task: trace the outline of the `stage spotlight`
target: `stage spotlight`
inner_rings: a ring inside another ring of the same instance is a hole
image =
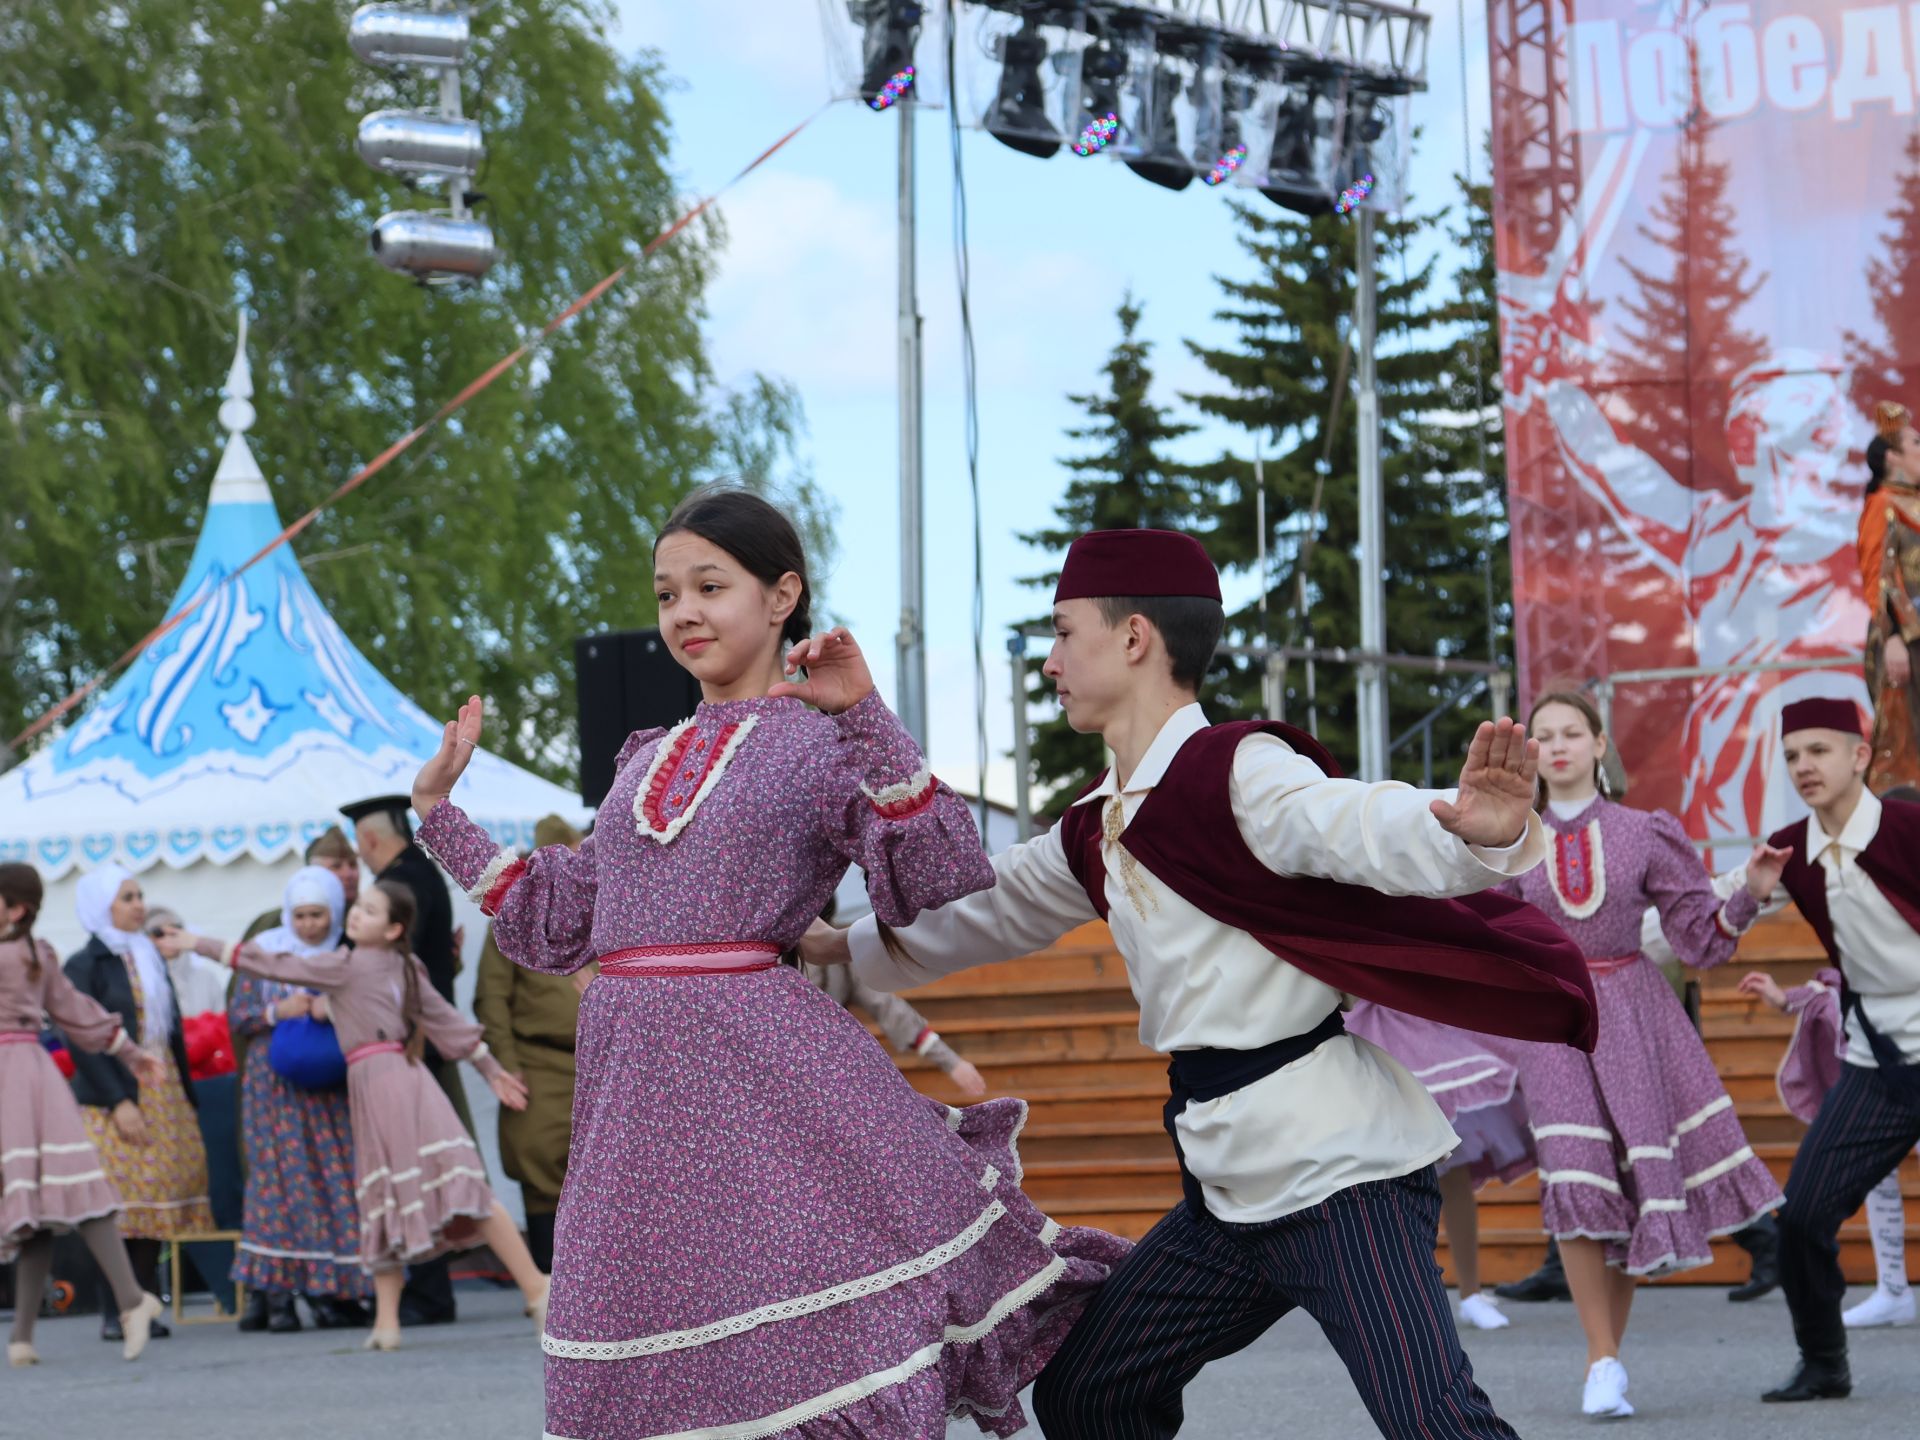
[[[463,60],[470,42],[469,16],[465,11],[427,11],[387,4],[370,4],[359,7],[350,18],[348,35],[350,47],[364,62],[384,68],[407,65],[429,68],[456,66]]]
[[[368,239],[373,253],[382,265],[427,283],[478,278],[486,274],[498,256],[490,227],[477,220],[421,211],[398,211],[382,216],[374,225]]]
[[[1078,132],[1072,147],[1076,154],[1084,157],[1101,153],[1113,143],[1121,128],[1122,84],[1130,70],[1126,50],[1103,35],[1082,53],[1080,75],[1080,99],[1077,116]]]
[[[1334,104],[1329,77],[1312,76],[1287,82],[1276,116],[1273,144],[1265,178],[1259,186],[1261,193],[1278,206],[1309,216],[1331,213],[1339,191],[1333,180]]]
[[[916,77],[913,56],[925,7],[913,0],[853,0],[848,9],[853,19],[863,26],[863,69],[859,94],[874,111],[886,110],[911,90]]]
[[[1002,67],[995,99],[983,121],[983,129],[1011,148],[1037,158],[1049,158],[1058,151],[1063,137],[1046,113],[1045,92],[1039,69],[1048,57],[1048,45],[1034,18],[1025,17],[1017,31],[999,38],[995,44]]]
[[[376,171],[406,175],[475,175],[484,159],[484,145],[479,124],[471,118],[444,117],[436,112],[382,110],[364,116],[358,128],[357,147],[362,158]]]
[[[1146,149],[1139,157],[1125,160],[1127,167],[1143,179],[1175,191],[1186,188],[1194,178],[1194,170],[1181,143],[1176,106],[1181,94],[1182,69],[1177,62],[1163,57],[1155,61],[1150,71]]]

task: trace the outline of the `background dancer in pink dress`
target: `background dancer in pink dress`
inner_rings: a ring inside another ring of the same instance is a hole
[[[1620,1352],[1638,1278],[1710,1264],[1710,1238],[1740,1230],[1780,1204],[1780,1191],[1748,1143],[1706,1050],[1669,983],[1640,949],[1642,914],[1649,904],[1659,907],[1664,933],[1683,962],[1702,967],[1724,962],[1778,880],[1786,855],[1762,844],[1748,863],[1748,883],[1723,904],[1675,816],[1616,805],[1601,792],[1601,761],[1607,745],[1598,714],[1584,696],[1558,691],[1536,701],[1528,726],[1541,752],[1541,811],[1555,842],[1549,863],[1505,887],[1558,921],[1586,955],[1600,1006],[1599,1042],[1590,1056],[1565,1047],[1526,1045],[1515,1050],[1540,1164],[1542,1220],[1557,1241],[1588,1345],[1582,1413],[1605,1418],[1632,1415]]]
[[[687,723],[630,737],[592,835],[578,851],[550,846],[520,860],[445,799],[481,735],[481,702],[470,700],[414,786],[421,841],[494,919],[499,950],[526,968],[569,974],[600,962],[581,1004],[572,1154],[556,1220],[553,1302],[547,1332],[546,1435],[564,1440],[634,1440],[667,1435],[938,1440],[956,1413],[1004,1436],[1026,1424],[1018,1399],[1128,1245],[1098,1231],[1061,1229],[1024,1198],[1013,1143],[1027,1112],[1013,1099],[956,1111],[918,1095],[858,1021],[782,959],[820,912],[851,860],[864,868],[876,916],[893,925],[993,880],[964,803],[931,776],[917,747],[877,696],[860,651],[844,629],[807,639],[810,603],[803,551],[787,517],[747,491],[714,490],[683,501],[663,529],[654,556],[661,629],[676,659],[702,682],[703,701]]]

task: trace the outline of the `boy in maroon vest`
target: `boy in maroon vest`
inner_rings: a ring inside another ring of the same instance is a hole
[[[1480,726],[1456,794],[1344,781],[1316,741],[1280,726],[1209,726],[1194,698],[1224,625],[1216,570],[1197,541],[1168,531],[1102,531],[1073,543],[1054,599],[1055,646],[1045,669],[1075,730],[1101,732],[1117,761],[1050,832],[994,858],[997,885],[883,935],[869,919],[842,933],[815,929],[803,947],[809,962],[852,962],[858,977],[882,990],[904,989],[970,965],[1031,953],[1095,916],[1107,916],[1141,1006],[1142,1041],[1173,1056],[1168,1117],[1187,1195],[1117,1270],[1037,1383],[1035,1413],[1050,1440],[1147,1440],[1179,1431],[1183,1389],[1206,1362],[1244,1348],[1296,1305],[1312,1314],[1342,1357],[1381,1433],[1393,1437],[1509,1437],[1462,1352],[1434,1256],[1439,1200],[1431,1169],[1458,1141],[1423,1087],[1384,1053],[1343,1032],[1342,997],[1355,993],[1486,1030],[1592,1047],[1592,991],[1577,950],[1534,909],[1491,895],[1470,906],[1433,898],[1482,891],[1537,864],[1548,851],[1532,806],[1538,749],[1509,721]]]
[[[1779,1221],[1781,1277],[1801,1354],[1800,1366],[1786,1383],[1762,1396],[1769,1403],[1846,1397],[1851,1389],[1837,1238],[1841,1224],[1920,1139],[1920,806],[1883,803],[1864,787],[1871,751],[1852,700],[1810,699],[1789,704],[1782,712],[1783,748],[1791,779],[1813,814],[1769,837],[1773,847],[1793,849],[1781,882],[1843,975],[1842,1005],[1846,1029],[1845,1065],[1795,1156]]]

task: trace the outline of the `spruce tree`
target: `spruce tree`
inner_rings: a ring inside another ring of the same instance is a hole
[[[1704,114],[1694,118],[1680,137],[1671,183],[1664,185],[1639,233],[1670,264],[1656,269],[1622,261],[1638,290],[1621,304],[1632,323],[1623,330],[1622,354],[1630,360],[1641,383],[1616,386],[1633,443],[1656,459],[1677,482],[1697,488],[1731,488],[1736,479],[1725,439],[1731,380],[1768,354],[1765,338],[1739,325],[1739,314],[1764,283],[1740,247],[1729,163],[1714,159],[1711,143],[1716,124]]]
[[[1206,527],[1210,498],[1193,468],[1166,455],[1166,447],[1194,431],[1194,425],[1176,420],[1152,398],[1151,344],[1136,334],[1143,310],[1129,293],[1117,308],[1121,336],[1102,369],[1106,385],[1098,392],[1068,396],[1087,413],[1087,422],[1068,428],[1066,435],[1089,449],[1059,461],[1073,475],[1055,508],[1056,524],[1020,537],[1061,557],[1074,538],[1092,529],[1159,528],[1192,532]],[[1041,813],[1056,816],[1105,764],[1100,737],[1074,733],[1053,703],[1051,684],[1040,675],[1041,658],[1029,660],[1029,702],[1056,710],[1035,728],[1032,741],[1033,779],[1042,787],[1056,787]],[[1026,583],[1051,589],[1059,575],[1058,563]]]
[[[1359,642],[1357,459],[1352,342],[1356,241],[1352,219],[1330,214],[1306,221],[1242,205],[1237,213],[1252,274],[1220,280],[1226,303],[1216,316],[1237,331],[1232,346],[1190,346],[1220,385],[1214,392],[1187,397],[1204,412],[1250,432],[1263,450],[1271,567],[1266,634],[1254,605],[1229,616],[1229,636],[1241,642],[1354,648]],[[1481,518],[1437,472],[1430,416],[1448,403],[1450,377],[1460,364],[1447,305],[1434,299],[1434,261],[1415,267],[1409,251],[1433,215],[1379,219],[1376,347],[1385,506],[1386,632],[1390,652],[1483,655],[1486,617],[1479,562],[1486,537]],[[1201,473],[1220,494],[1212,550],[1222,564],[1250,567],[1256,558],[1254,464],[1249,454],[1225,455]],[[1353,666],[1321,664],[1316,673],[1317,732],[1346,766],[1357,762]],[[1419,719],[1449,687],[1426,675],[1389,672],[1389,730],[1396,733]],[[1257,713],[1261,701],[1259,666],[1237,664],[1215,700],[1215,719]],[[1304,726],[1309,720],[1305,667],[1297,661],[1286,669],[1286,719]],[[1412,751],[1394,758],[1395,774],[1418,776],[1419,755]]]
[[[1907,139],[1906,158],[1889,212],[1891,225],[1879,252],[1867,265],[1877,332],[1866,336],[1848,332],[1847,345],[1854,362],[1852,394],[1861,413],[1870,416],[1878,402],[1898,400],[1920,410],[1914,389],[1920,375],[1920,277],[1920,133]]]

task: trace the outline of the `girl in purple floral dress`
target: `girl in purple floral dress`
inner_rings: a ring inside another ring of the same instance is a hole
[[[893,924],[992,883],[992,872],[962,802],[930,775],[917,747],[877,696],[858,648],[843,629],[808,640],[809,595],[801,544],[784,515],[744,490],[691,496],[670,517],[653,555],[662,630],[676,659],[701,681],[704,700],[687,723],[630,737],[591,838],[576,852],[551,846],[519,860],[446,799],[481,733],[481,702],[471,699],[414,785],[421,841],[493,918],[500,951],[527,968],[565,974],[599,962],[581,1006],[572,1154],[557,1217],[552,1299],[547,1328],[546,1435],[552,1440],[639,1440],[660,1436],[939,1439],[954,1414],[1004,1436],[1026,1423],[1016,1396],[1048,1360],[1127,1244],[1098,1231],[1059,1228],[1023,1197],[1014,1144],[1026,1107],[1008,1099],[956,1111],[917,1095],[860,1024],[783,959],[822,908],[850,861],[864,868],[876,915]]]
[[[1556,691],[1536,701],[1528,726],[1541,748],[1541,814],[1555,839],[1550,862],[1503,887],[1538,906],[1565,929],[1587,958],[1599,1005],[1599,1041],[1591,1056],[1564,1047],[1514,1046],[1538,1158],[1544,1223],[1557,1240],[1587,1342],[1588,1368],[1581,1408],[1590,1417],[1632,1415],[1619,1353],[1638,1278],[1710,1264],[1710,1238],[1743,1229],[1782,1202],[1781,1192],[1748,1142],[1704,1044],[1660,970],[1641,950],[1642,917],[1649,904],[1658,909],[1664,934],[1682,962],[1702,968],[1725,962],[1779,878],[1787,853],[1760,845],[1747,865],[1748,885],[1722,903],[1678,820],[1668,812],[1632,810],[1605,797],[1600,763],[1607,747],[1598,714],[1584,696]]]

